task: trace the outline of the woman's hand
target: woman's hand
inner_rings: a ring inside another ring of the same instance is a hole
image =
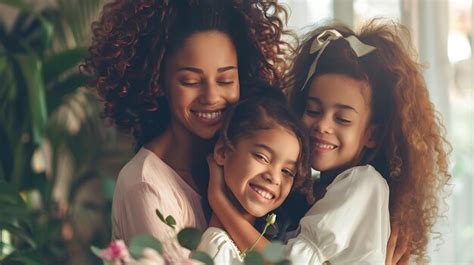
[[[392,225],[391,232],[387,245],[387,252],[385,264],[388,265],[408,265],[410,254],[410,243],[411,239],[410,236],[400,236],[399,226],[395,224],[396,225]]]

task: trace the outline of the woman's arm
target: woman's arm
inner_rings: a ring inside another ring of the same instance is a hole
[[[211,208],[222,224],[227,232],[232,238],[240,250],[243,251],[250,248],[257,240],[260,234],[253,226],[252,224],[245,220],[229,200],[225,194],[225,187],[222,169],[215,161],[212,156],[208,156],[208,161],[210,172],[208,191],[208,197]],[[268,243],[268,239],[261,238],[254,249],[261,252]]]

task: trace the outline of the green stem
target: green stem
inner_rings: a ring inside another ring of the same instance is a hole
[[[254,243],[250,248],[251,249],[246,249],[241,253],[241,257],[242,259],[245,258],[245,257],[247,253],[248,252],[252,251],[255,247],[266,232],[267,229],[270,225],[271,224],[267,222],[262,232]]]

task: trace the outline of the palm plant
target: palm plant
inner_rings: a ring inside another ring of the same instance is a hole
[[[47,261],[50,265],[61,250],[55,242],[60,232],[56,211],[49,205],[53,205],[53,186],[61,168],[66,169],[66,174],[72,174],[87,169],[110,142],[114,140],[112,131],[103,129],[99,115],[99,106],[95,97],[83,88],[87,79],[78,70],[77,66],[87,53],[87,45],[90,23],[97,14],[102,0],[56,0],[56,6],[37,11],[22,0],[0,0],[0,4],[19,10],[12,27],[7,27],[5,21],[0,19],[0,190],[0,231],[3,231],[0,240],[0,263],[17,264],[40,264]],[[73,161],[65,167],[61,161]],[[39,195],[39,200],[30,197]]]

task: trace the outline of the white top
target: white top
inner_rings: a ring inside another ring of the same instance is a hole
[[[176,233],[186,227],[196,227],[200,229],[205,229],[207,225],[201,203],[201,197],[171,168],[152,152],[142,147],[137,153],[124,167],[119,173],[113,197],[112,216],[112,236],[114,240],[123,239],[128,244],[132,237],[139,234],[149,234],[160,240],[163,244],[167,260],[173,262],[179,261],[189,256],[189,251],[178,245],[176,238]],[[176,221],[175,231],[169,227],[160,220],[156,214],[156,208],[166,217],[172,215]]]
[[[327,188],[327,192],[322,199],[316,202],[300,221],[299,234],[294,238],[289,240],[286,248],[287,254],[294,264],[321,264],[328,260],[331,264],[385,264],[386,247],[390,233],[389,202],[389,188],[384,178],[370,165],[351,168],[339,174]]]
[[[213,256],[214,264],[218,265],[223,264],[242,264],[244,260],[240,258],[240,251],[227,233],[227,232],[219,228],[213,227],[209,227],[203,234],[199,245],[197,249],[201,251],[206,252],[211,258]]]

